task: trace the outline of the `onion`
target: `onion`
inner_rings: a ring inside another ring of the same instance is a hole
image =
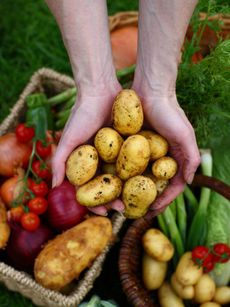
[[[11,229],[11,233],[10,238],[7,244],[6,250],[8,259],[9,261],[15,268],[28,271],[32,269],[34,264],[35,259],[41,250],[43,246],[48,240],[52,238],[53,234],[49,227],[45,225],[41,224],[35,231],[31,232],[25,230],[18,224],[14,223],[10,223]]]
[[[26,167],[28,163],[30,156],[31,152],[31,148],[28,144],[20,143],[17,139],[15,133],[8,133],[0,137],[0,175],[10,177],[14,175],[15,174],[18,167]]]
[[[61,185],[50,190],[48,197],[48,206],[47,215],[50,225],[56,229],[61,231],[66,230],[74,226],[83,220],[84,217],[87,212],[87,208],[79,204],[76,200],[76,192],[74,186],[67,181],[65,179]]]

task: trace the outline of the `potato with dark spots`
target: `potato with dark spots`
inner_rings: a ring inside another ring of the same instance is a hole
[[[76,197],[77,200],[81,205],[89,207],[93,207],[105,204],[111,201],[116,199],[120,196],[122,189],[122,181],[116,176],[109,174],[104,174],[98,176],[92,180],[82,186],[77,190]]]
[[[143,136],[149,141],[151,155],[150,153],[150,160],[153,161],[158,159],[166,155],[168,151],[168,143],[166,139],[160,135],[150,130],[143,130],[138,133],[139,134]]]
[[[145,170],[148,164],[150,156],[150,149],[149,144],[145,137],[138,135],[132,135],[126,139],[121,147],[116,163],[116,168],[117,174],[122,180],[126,180],[132,177],[137,175],[141,175]]]
[[[177,163],[172,157],[166,156],[155,161],[152,166],[152,171],[153,175],[159,179],[169,180],[170,179],[175,176],[175,175],[177,171]]]
[[[156,187],[153,181],[149,178],[142,176],[134,176],[126,181],[123,188],[122,195],[122,200],[125,206],[124,214],[127,218],[134,219],[138,218],[144,215],[147,211],[149,207],[155,199],[157,194]]]
[[[100,129],[97,133],[94,140],[94,144],[97,150],[99,155],[102,160],[108,163],[115,162],[116,159],[120,150],[120,148],[123,142],[123,140],[119,133],[113,129],[108,127],[103,127],[105,128]]]
[[[35,280],[44,287],[53,290],[60,290],[70,283],[73,280],[79,277],[80,273],[91,265],[96,258],[103,250],[112,238],[112,226],[111,221],[105,217],[94,216],[96,217],[91,217],[72,228],[66,231],[47,243],[36,259],[34,269]]]
[[[134,90],[128,89],[124,89],[119,93],[114,102],[112,112],[113,122],[113,126],[116,131],[123,135],[129,136],[137,133],[141,128],[143,124],[143,119],[144,119],[142,107],[141,102]]]
[[[93,146],[89,145],[81,145],[71,153],[66,163],[66,175],[70,183],[76,186],[78,186],[82,185],[90,180],[95,174],[97,170],[98,164],[98,155],[97,151]]]

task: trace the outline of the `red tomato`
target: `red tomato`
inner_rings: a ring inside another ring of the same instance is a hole
[[[51,153],[51,144],[43,144],[39,139],[36,143],[36,151],[38,155],[42,158],[44,158],[48,157]]]
[[[215,261],[218,262],[224,263],[228,261],[230,258],[230,247],[226,244],[222,243],[218,243],[213,246],[213,253]]]
[[[30,141],[31,141],[35,134],[34,128],[32,127],[26,127],[26,125],[22,123],[20,124],[18,124],[15,131],[17,139],[22,143],[26,143]]]
[[[205,246],[196,246],[192,251],[192,258],[195,263],[201,266],[203,263],[204,259],[206,259],[206,258],[209,254],[209,248]]]
[[[47,194],[49,189],[47,184],[45,183],[47,182],[41,181],[38,183],[37,184],[34,180],[30,179],[29,181],[29,185],[28,186],[31,191],[38,197],[45,197]]]
[[[32,199],[31,199],[28,204],[28,206],[30,210],[30,212],[32,212],[38,215],[42,214],[47,210],[48,202],[45,198],[41,197],[36,197]]]
[[[205,273],[207,273],[214,269],[215,264],[215,260],[213,254],[209,253],[205,258],[203,261],[202,266]]]
[[[32,169],[37,176],[43,179],[48,178],[50,175],[50,170],[48,168],[46,163],[38,160],[34,160],[36,161],[33,161],[32,165]]]
[[[24,229],[28,231],[34,231],[39,227],[40,223],[40,219],[37,214],[36,214],[32,212],[27,212],[29,213],[24,213],[21,218],[21,224]]]
[[[24,212],[24,210],[23,206],[19,205],[21,206],[14,207],[12,208],[7,212],[9,212],[8,215],[9,220],[13,221],[18,222],[20,221],[22,216]]]

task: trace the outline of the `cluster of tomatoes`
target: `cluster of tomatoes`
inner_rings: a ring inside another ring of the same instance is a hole
[[[202,266],[205,272],[207,273],[213,270],[215,266],[215,264],[220,263],[224,263],[230,260],[230,246],[224,243],[216,243],[210,248],[206,246],[199,246],[195,247],[192,251],[192,258],[194,262],[200,266]]]
[[[51,177],[51,173],[50,169],[45,161],[51,154],[51,145],[49,141],[44,143],[38,139],[36,142],[34,155],[32,159],[31,164],[27,167],[31,167],[30,174],[32,174],[34,178],[26,178],[27,191],[25,192],[27,201],[26,204],[16,204],[16,206],[11,208],[9,213],[10,219],[16,222],[20,222],[23,228],[29,231],[34,231],[39,227],[40,223],[40,215],[46,212],[48,204],[46,197],[48,193],[49,189],[49,182]],[[16,128],[15,133],[17,138],[19,142],[24,143],[34,142],[35,131],[33,127],[27,127],[24,123],[20,123]]]

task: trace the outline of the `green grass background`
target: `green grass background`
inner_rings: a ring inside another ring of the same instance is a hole
[[[29,80],[34,71],[42,67],[49,67],[66,74],[72,75],[71,69],[67,55],[62,42],[60,34],[54,19],[43,0],[2,0],[0,3],[0,94],[0,123],[9,113],[11,108],[17,100],[19,95]],[[9,291],[0,283],[0,307],[26,307],[35,306],[31,301],[21,296],[20,294]],[[134,10],[138,10],[138,1],[128,0],[108,0],[108,11],[110,15],[120,11]],[[227,5],[228,1],[220,0],[216,0],[220,5]]]

